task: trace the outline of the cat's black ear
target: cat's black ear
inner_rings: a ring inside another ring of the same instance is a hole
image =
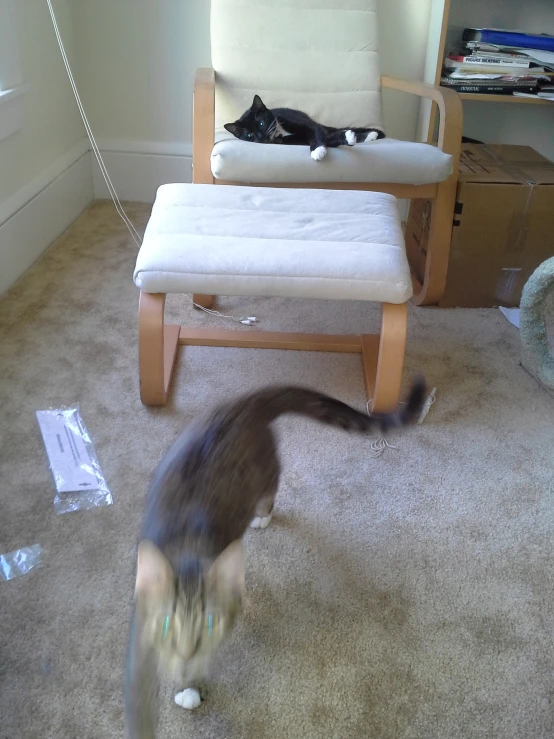
[[[253,101],[252,106],[252,110],[256,113],[262,112],[266,110],[266,107],[261,99],[259,95],[255,95]]]
[[[235,123],[227,123],[229,124],[224,124],[224,128],[229,132],[235,136],[235,137],[240,138],[243,129]]]

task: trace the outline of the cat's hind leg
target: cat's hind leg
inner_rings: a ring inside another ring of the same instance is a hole
[[[255,516],[250,525],[252,528],[261,529],[265,529],[270,523],[273,513],[276,496],[279,484],[280,472],[280,465],[277,457],[275,457],[270,468],[265,470],[266,478],[260,487],[263,492],[262,496],[258,501],[256,507]]]
[[[385,133],[381,129],[371,128],[353,128],[352,131],[356,138],[356,142],[359,143],[373,141],[380,139],[385,138]]]
[[[280,478],[280,464],[274,434],[267,428],[262,439],[262,445],[266,452],[256,465],[251,470],[253,489],[259,491],[256,500],[255,514],[250,524],[251,528],[265,529],[271,521]]]
[[[357,142],[357,137],[354,131],[350,129],[349,129],[344,132],[344,134],[347,145],[352,146],[356,144]]]
[[[271,520],[273,512],[275,495],[265,497],[260,500],[256,508],[256,514],[250,525],[251,528],[264,529],[268,526]]]
[[[352,128],[339,130],[330,134],[326,140],[327,147],[353,146],[357,143],[362,143],[376,140],[385,136],[381,130],[377,129]]]
[[[352,146],[357,142],[356,134],[353,129],[336,130],[329,134],[326,139],[326,145],[332,148],[334,148],[345,145]]]

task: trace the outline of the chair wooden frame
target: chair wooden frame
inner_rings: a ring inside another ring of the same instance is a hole
[[[382,303],[381,331],[379,335],[328,335],[209,329],[192,329],[164,323],[165,294],[141,292],[139,304],[139,367],[141,400],[146,405],[163,406],[168,399],[172,375],[179,345],[195,345],[229,347],[288,349],[337,352],[360,353],[368,398],[374,411],[381,412],[395,408],[399,398],[404,361],[407,326],[407,304]],[[420,285],[414,277],[414,302],[418,304],[434,303],[440,299],[445,283],[461,141],[462,111],[458,93],[435,86],[383,77],[382,85],[401,91],[429,98],[437,104],[440,113],[439,146],[453,157],[453,174],[444,182],[428,185],[415,186],[384,183],[333,183],[280,185],[291,187],[350,189],[387,192],[401,198],[429,198],[433,200],[432,220],[424,282]],[[193,183],[214,184],[209,160],[214,143],[215,105],[215,74],[213,69],[198,69],[194,89],[193,138]],[[213,305],[214,295],[194,294],[196,304],[209,308]],[[216,181],[215,184],[242,184]]]
[[[390,193],[399,198],[427,198],[432,200],[430,229],[424,278],[422,283],[413,273],[414,294],[412,301],[418,305],[432,305],[438,303],[444,291],[448,266],[462,136],[463,115],[461,98],[455,91],[445,88],[416,81],[406,81],[382,75],[381,81],[383,87],[429,99],[438,106],[439,118],[438,147],[453,158],[453,171],[449,178],[441,182],[424,185],[413,185],[382,183],[295,183],[278,185],[266,182],[266,186],[364,190]],[[193,122],[193,182],[215,184],[244,184],[214,180],[211,170],[210,157],[214,144],[215,114],[215,71],[210,68],[197,69],[194,87]],[[209,307],[214,299],[209,296],[194,296],[197,302]]]
[[[139,364],[140,394],[143,404],[151,406],[161,406],[167,403],[176,358],[179,345],[304,350],[361,354],[367,396],[375,413],[395,409],[399,398],[404,360],[407,326],[407,304],[382,304],[381,331],[379,335],[329,335],[273,332],[245,330],[193,329],[164,323],[164,314],[166,295],[162,293],[148,293],[141,291],[139,302]]]

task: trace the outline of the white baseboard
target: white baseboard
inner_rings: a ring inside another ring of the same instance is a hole
[[[192,150],[189,144],[177,142],[134,141],[130,140],[101,140],[97,142],[110,178],[120,200],[150,203],[154,202],[157,188],[163,184],[177,182],[192,182]],[[93,154],[93,177],[95,198],[110,198],[109,192]]]
[[[84,140],[8,199],[0,203],[0,294],[10,287],[32,264],[38,257],[78,216],[93,199],[109,198],[109,193],[87,140]],[[139,202],[153,203],[158,186],[170,182],[190,182],[192,178],[192,150],[190,145],[182,142],[163,142],[120,140],[99,140],[98,143],[111,180],[120,199]]]
[[[77,217],[94,198],[89,147],[88,142],[83,141],[4,202],[0,203],[0,294],[10,287]]]
[[[70,150],[32,180],[13,194],[12,196],[0,203],[0,226],[26,205],[72,166],[88,152],[90,148],[88,140],[83,139]]]

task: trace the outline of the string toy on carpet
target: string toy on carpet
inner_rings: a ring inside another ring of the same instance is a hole
[[[372,444],[370,446],[371,452],[370,456],[374,458],[381,456],[387,448],[398,449],[398,447],[389,443],[384,437],[380,437],[370,443]]]
[[[119,199],[104,162],[84,109],[62,40],[51,0],[46,0],[58,44],[71,87],[93,152],[117,213],[125,224],[138,250],[142,245],[142,237],[131,221]],[[257,322],[256,316],[238,318],[230,315],[226,315],[216,310],[204,307],[195,302],[192,295],[185,294],[195,307],[211,315],[230,320],[249,326]]]
[[[382,436],[372,441],[370,446],[371,452],[370,456],[374,458],[380,457],[385,452],[387,448],[398,449],[396,445],[391,444],[385,437]],[[431,406],[435,403],[437,387],[433,387],[429,393],[421,409],[417,422],[417,424],[422,424],[430,410]],[[369,416],[371,416],[370,405],[372,398],[366,402],[366,409]],[[405,404],[405,401],[399,401],[399,404]]]

